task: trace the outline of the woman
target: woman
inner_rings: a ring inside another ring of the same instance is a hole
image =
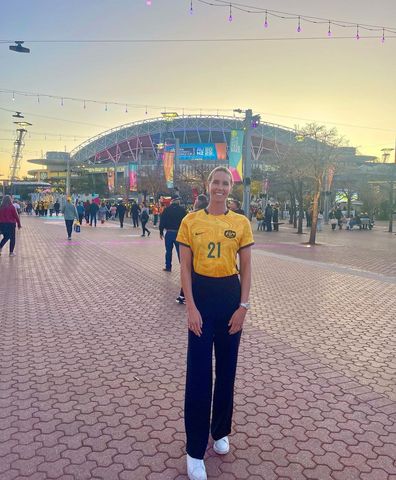
[[[150,236],[151,232],[146,227],[146,225],[149,220],[149,210],[144,203],[143,205],[142,203],[141,213],[140,217],[142,226],[142,237],[145,237],[145,233],[147,232],[147,236]]]
[[[5,195],[2,201],[0,208],[0,231],[3,235],[3,238],[0,243],[0,254],[1,256],[2,249],[7,242],[10,241],[10,247],[9,254],[11,257],[15,256],[14,250],[16,241],[15,237],[15,233],[16,225],[18,225],[18,231],[21,227],[20,218],[15,208],[12,203],[11,197],[9,195]]]
[[[234,385],[240,337],[247,310],[250,306],[248,302],[251,280],[251,247],[254,243],[250,224],[247,218],[228,210],[226,204],[233,182],[231,172],[225,167],[217,167],[210,174],[208,180],[209,204],[207,208],[188,214],[182,221],[177,238],[180,245],[182,282],[188,313],[188,338],[187,373],[185,399],[185,423],[187,439],[187,467],[189,480],[207,480],[206,472],[203,460],[210,430],[214,443],[214,451],[219,454],[226,454],[229,450],[228,436],[231,430]],[[212,408],[212,353],[214,343],[216,363],[216,375]],[[240,280],[236,263],[237,253],[240,261]]]
[[[104,202],[102,202],[98,212],[99,219],[102,225],[103,224],[104,224],[106,219],[107,219],[108,210]]]

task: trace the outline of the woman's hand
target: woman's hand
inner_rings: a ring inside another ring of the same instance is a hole
[[[202,324],[203,324],[201,315],[195,305],[192,307],[188,308],[188,327],[193,333],[199,337],[201,336],[202,332]]]
[[[246,316],[247,310],[243,307],[239,307],[234,313],[231,318],[228,324],[231,328],[229,330],[229,334],[234,334],[242,330],[243,324]]]

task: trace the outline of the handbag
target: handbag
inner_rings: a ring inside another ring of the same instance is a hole
[[[75,222],[74,225],[74,230],[76,233],[80,233],[81,228],[79,222]]]

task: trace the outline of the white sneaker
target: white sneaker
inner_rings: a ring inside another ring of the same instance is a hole
[[[17,255],[13,252],[8,255],[11,257],[13,257]]]
[[[204,461],[200,459],[196,459],[192,457],[187,454],[187,468],[188,478],[191,480],[207,480],[206,468],[205,467]]]
[[[216,441],[214,441],[213,448],[216,453],[222,455],[224,455],[228,453],[230,448],[228,436],[226,436]]]

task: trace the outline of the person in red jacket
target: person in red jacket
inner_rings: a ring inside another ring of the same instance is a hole
[[[18,213],[12,203],[11,197],[7,194],[3,199],[0,208],[0,231],[3,235],[3,238],[0,243],[0,256],[2,251],[3,246],[7,243],[8,239],[10,242],[10,256],[15,256],[14,250],[15,246],[15,233],[16,225],[18,225],[18,229],[20,229],[21,225]]]

